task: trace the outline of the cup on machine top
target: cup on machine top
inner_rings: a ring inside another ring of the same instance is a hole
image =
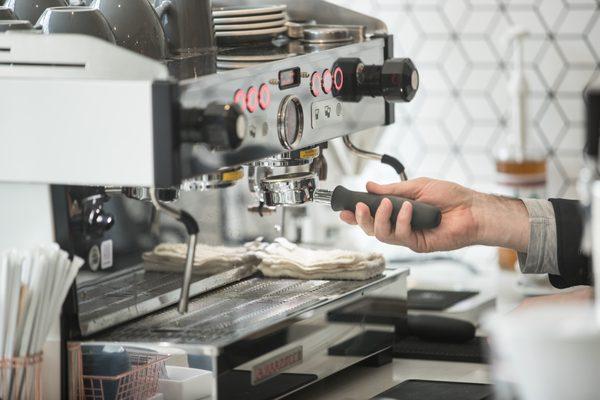
[[[52,7],[59,7],[68,6],[68,2],[65,0],[7,0],[4,6],[10,8],[20,20],[26,20],[33,24],[35,24],[45,9]]]
[[[182,54],[194,54],[210,52],[215,53],[215,47],[212,18],[212,0],[155,0],[155,6],[161,13],[161,20],[170,52],[177,55]]]
[[[0,7],[0,20],[16,20],[18,19],[13,10],[7,7],[1,6]]]
[[[36,28],[41,29],[43,33],[47,34],[58,33],[75,33],[93,36],[107,41],[111,43],[115,43],[115,38],[108,22],[99,10],[88,7],[68,6],[70,7],[54,7],[46,9],[36,24]]]
[[[156,11],[148,0],[93,0],[91,7],[99,10],[105,17],[110,25],[116,40],[116,44],[148,57],[156,59],[164,59],[167,55],[166,42],[164,32],[160,22],[159,15],[162,15],[167,7],[159,7]]]
[[[155,5],[161,12],[161,21],[164,31],[170,56],[167,65],[171,74],[179,79],[186,79],[216,72],[217,50],[215,43],[213,29],[211,0],[153,0]]]

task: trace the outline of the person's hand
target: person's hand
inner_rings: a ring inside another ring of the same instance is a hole
[[[482,194],[453,183],[425,178],[421,178],[403,182],[384,185],[368,182],[367,191],[375,194],[397,196],[412,199],[438,207],[443,214],[439,227],[430,230],[416,231],[411,230],[412,205],[406,201],[399,213],[394,225],[390,223],[392,204],[386,198],[382,202],[373,218],[366,204],[358,203],[355,212],[343,211],[339,217],[346,223],[360,226],[367,235],[372,236],[385,243],[405,246],[417,252],[426,252],[452,250],[475,244],[497,245],[523,251],[527,248],[529,236],[529,224],[527,210],[521,201]]]
[[[590,287],[578,287],[567,292],[551,295],[531,297],[524,300],[514,311],[517,312],[524,310],[549,304],[557,305],[570,304],[591,304],[594,297],[594,290]]]

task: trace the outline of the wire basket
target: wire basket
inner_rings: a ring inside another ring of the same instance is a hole
[[[0,397],[4,400],[9,400],[28,399],[37,400],[42,398],[41,381],[42,352],[31,356],[0,359]]]
[[[135,351],[127,351],[131,365],[131,370],[115,376],[97,376],[83,375],[83,359],[80,345],[70,345],[69,350],[71,366],[71,392],[72,398],[77,398],[81,400],[144,400],[152,397],[157,394],[161,375],[165,370],[165,362],[169,357],[168,355]],[[78,375],[77,379],[74,374]]]

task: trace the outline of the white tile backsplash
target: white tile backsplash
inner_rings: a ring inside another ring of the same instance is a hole
[[[507,34],[513,24],[522,25],[531,32],[525,46],[526,75],[532,93],[528,102],[530,118],[529,141],[548,152],[549,196],[576,196],[575,183],[581,164],[581,151],[583,144],[583,111],[582,90],[590,79],[599,74],[600,56],[600,2],[592,0],[333,0],[339,4],[375,16],[386,22],[391,33],[395,33],[396,55],[410,57],[421,71],[421,90],[412,103],[397,105],[397,124],[388,128],[379,146],[386,151],[401,157],[411,176],[430,176],[454,180],[477,187],[492,187],[494,176],[494,152],[510,130],[509,114],[511,99],[507,88],[510,69],[512,48],[507,44]]]

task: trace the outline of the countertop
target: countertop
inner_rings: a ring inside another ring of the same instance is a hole
[[[489,366],[482,364],[416,360],[394,359],[392,363],[379,367],[369,367],[355,366],[334,375],[315,384],[304,390],[286,398],[292,400],[364,400],[369,399],[398,384],[410,379],[433,380],[479,383],[491,383]]]
[[[292,400],[363,400],[371,398],[398,384],[410,379],[452,381],[474,383],[491,383],[490,366],[485,364],[399,359],[394,359],[391,363],[378,367],[353,366],[288,397]],[[524,297],[524,292],[518,288],[519,274],[510,272],[499,272],[494,261],[495,253],[489,253],[476,262],[471,262],[466,266],[453,261],[443,260],[435,260],[403,263],[398,265],[412,266],[408,284],[409,288],[443,289],[456,290],[479,290],[483,298],[495,298],[495,301],[488,301],[485,307],[478,309],[475,313],[455,312],[456,317],[465,317],[475,322],[490,312],[508,312],[518,305]]]

